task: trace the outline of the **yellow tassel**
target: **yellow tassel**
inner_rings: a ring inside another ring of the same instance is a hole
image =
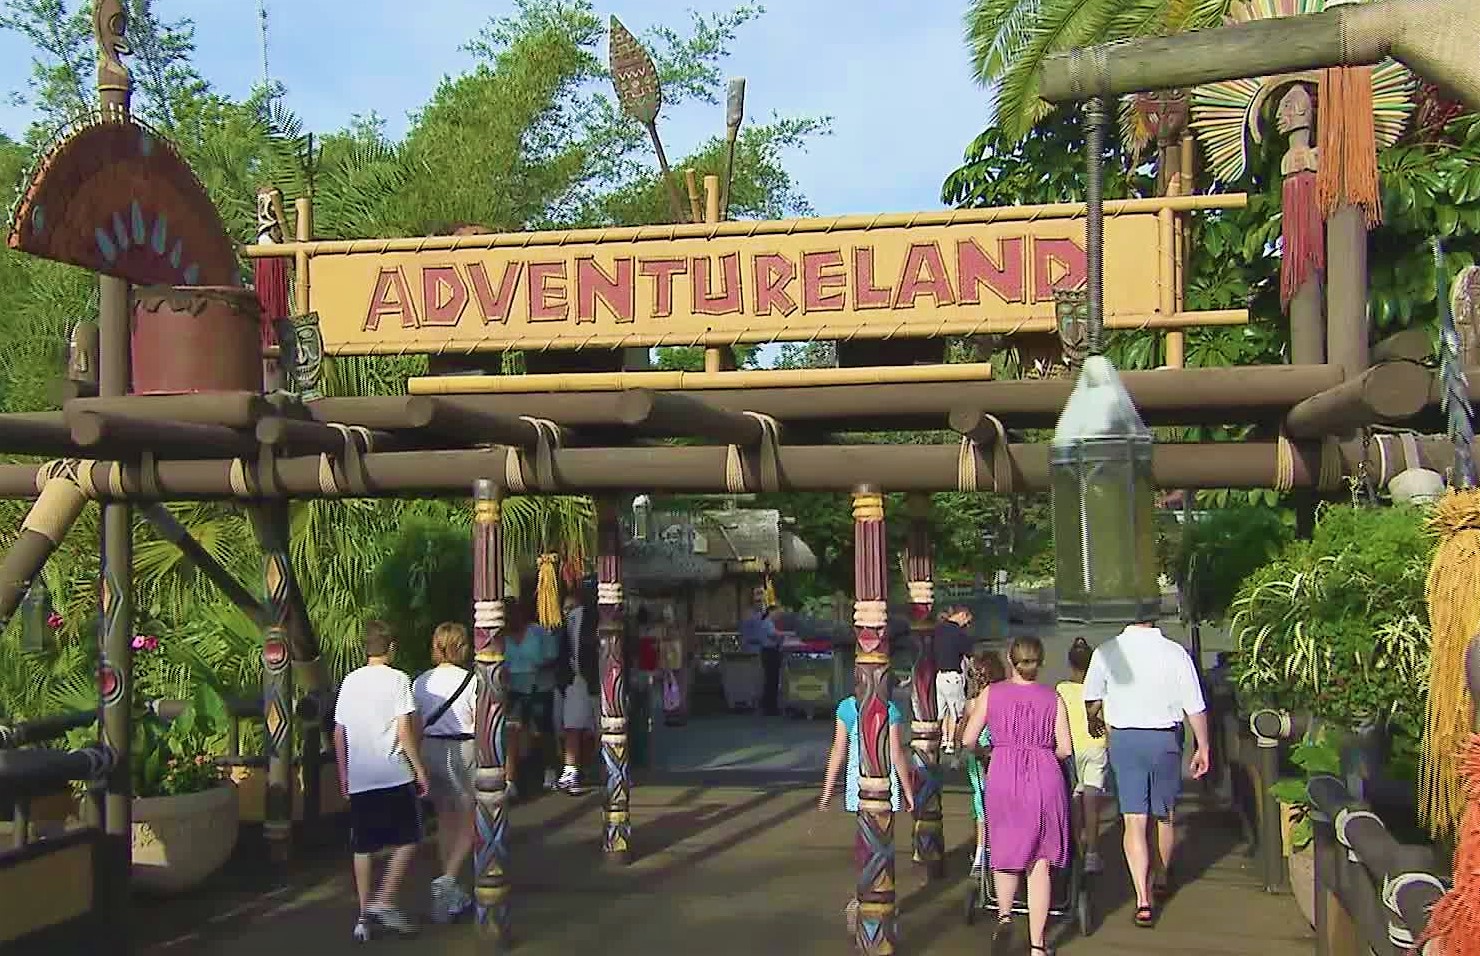
[[[773,579],[770,574],[766,574],[764,581],[764,599],[767,607],[773,607],[778,605]]]
[[[538,560],[538,572],[536,588],[536,606],[538,622],[546,628],[554,628],[560,625],[562,618],[560,600],[559,579],[557,570],[558,554],[541,554]]]
[[[1426,719],[1422,747],[1418,792],[1420,817],[1435,837],[1452,835],[1465,806],[1465,786],[1460,770],[1461,751],[1471,732],[1472,705],[1466,680],[1465,655],[1469,641],[1480,628],[1480,490],[1452,491],[1437,503],[1428,524],[1441,538],[1427,579],[1426,590],[1431,626],[1431,646]]]

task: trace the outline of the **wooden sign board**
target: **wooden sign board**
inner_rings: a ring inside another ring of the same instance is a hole
[[[591,241],[553,241],[558,233],[468,237],[468,245],[439,250],[319,252],[308,260],[313,307],[319,315],[326,353],[332,354],[431,353],[722,344],[818,339],[922,337],[1054,330],[1054,290],[1082,288],[1086,280],[1085,221],[1066,217],[993,222],[969,221],[871,227],[865,217],[850,217],[843,228],[818,228],[825,220],[722,224],[715,235],[696,235],[693,227],[579,233]],[[1160,249],[1157,215],[1137,212],[1107,217],[1105,229],[1105,314],[1107,327],[1134,326],[1157,315],[1159,262],[1172,251]]]

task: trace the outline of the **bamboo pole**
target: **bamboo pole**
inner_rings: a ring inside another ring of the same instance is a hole
[[[873,485],[858,485],[852,492],[855,598],[853,619],[855,630],[855,668],[854,679],[859,762],[857,829],[855,856],[858,865],[857,890],[856,946],[866,956],[891,956],[896,950],[898,931],[897,925],[892,767],[888,711],[892,706],[893,686],[887,614],[887,546],[885,538],[884,497]]]
[[[1015,444],[1005,447],[1001,467],[982,471],[969,488],[963,485],[959,445],[831,445],[780,445],[775,452],[781,487],[796,491],[847,491],[859,477],[903,492],[972,490],[1010,493],[1043,491],[1050,487],[1046,444]],[[729,494],[730,449],[724,445],[561,448],[552,451],[553,486],[544,490],[566,493],[629,491]],[[276,460],[274,464],[276,491],[263,492],[254,465],[227,461],[159,461],[157,488],[147,492],[141,485],[137,466],[103,462],[82,462],[100,498],[131,501],[220,499],[323,498],[318,456]],[[1279,442],[1157,444],[1153,458],[1156,483],[1163,488],[1265,488],[1279,485],[1283,452]],[[463,495],[472,474],[504,473],[507,448],[481,450],[372,453],[363,457],[367,496]],[[1374,481],[1381,483],[1395,475],[1400,463],[1383,460],[1377,445],[1364,449],[1359,441],[1338,444],[1342,475],[1353,475],[1363,459]],[[35,498],[38,465],[0,464],[0,498]],[[1291,445],[1293,488],[1315,487],[1320,479],[1320,448],[1312,442]],[[1453,462],[1453,448],[1446,440],[1426,439],[1419,443],[1423,466],[1442,472]]]
[[[1063,103],[1095,96],[1113,96],[1344,65],[1373,65],[1390,55],[1423,77],[1449,89],[1472,109],[1480,109],[1480,74],[1473,67],[1473,51],[1480,47],[1480,21],[1473,16],[1473,0],[1386,0],[1375,3],[1341,5],[1316,14],[1259,20],[1169,36],[1116,42],[1049,56],[1038,70],[1038,97],[1050,103]]]
[[[704,222],[708,225],[717,225],[721,220],[720,178],[714,175],[706,175],[703,180],[704,192]],[[704,352],[704,371],[708,374],[719,374],[725,370],[728,346],[708,346]]]
[[[87,496],[78,482],[76,474],[63,467],[43,481],[37,499],[23,521],[17,538],[0,561],[0,627],[9,620],[31,583],[80,515],[87,502]]]
[[[213,425],[241,429],[252,428],[260,418],[272,413],[272,407],[261,394],[254,392],[221,392],[186,395],[122,395],[72,399],[64,405],[64,414],[79,412],[96,412],[104,414],[119,414],[139,418],[167,420],[179,423]],[[0,416],[7,421],[12,416]]]
[[[248,258],[295,257],[301,250],[310,256],[558,246],[599,242],[669,241],[674,239],[784,235],[908,228],[914,226],[950,226],[1081,218],[1087,213],[1085,203],[1062,203],[979,209],[959,209],[927,212],[824,217],[784,220],[736,220],[714,223],[651,224],[645,226],[439,236],[341,240],[246,245],[239,251]],[[1105,216],[1154,213],[1165,207],[1181,212],[1245,209],[1249,199],[1243,192],[1170,198],[1152,197],[1105,201]]]
[[[929,521],[931,502],[930,495],[914,494],[907,500],[908,526],[904,563],[912,632],[918,651],[910,680],[912,711],[910,741],[915,809],[913,828],[913,860],[924,866],[928,879],[942,878],[945,872],[940,759],[942,741],[940,721],[936,705],[936,682],[937,666],[934,630],[933,550]]]
[[[474,481],[473,566],[473,638],[477,678],[476,743],[478,765],[475,778],[475,840],[474,857],[476,920],[481,935],[500,946],[509,945],[511,928],[507,778],[505,737],[508,700],[508,671],[505,657],[503,600],[504,586],[500,491],[493,481],[480,477]]]
[[[300,315],[307,315],[311,310],[311,292],[309,262],[312,252],[300,246],[309,243],[313,237],[313,220],[312,199],[310,194],[295,200],[295,237],[296,241],[294,254],[295,266],[295,305]]]
[[[703,214],[702,201],[698,187],[696,174],[693,169],[685,169],[684,173],[686,190],[690,211],[690,218],[692,222],[701,222],[704,218]]]
[[[925,366],[879,366],[859,368],[783,369],[690,372],[680,371],[550,374],[511,376],[443,376],[408,379],[408,392],[413,396],[513,393],[620,391],[637,388],[670,391],[844,385],[977,382],[990,380],[992,369],[988,362]]]

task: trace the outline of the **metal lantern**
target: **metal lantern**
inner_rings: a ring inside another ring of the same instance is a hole
[[[22,631],[22,644],[25,649],[31,651],[41,651],[49,645],[51,638],[51,630],[48,621],[52,608],[50,597],[40,573],[32,579],[20,604]]]
[[[1068,622],[1121,624],[1155,619],[1161,606],[1155,552],[1154,514],[1153,441],[1112,364],[1102,356],[1088,357],[1056,427],[1050,454],[1058,617]]]

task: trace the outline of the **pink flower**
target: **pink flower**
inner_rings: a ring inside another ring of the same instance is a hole
[[[64,623],[64,619],[60,613],[53,611],[48,615],[46,622],[47,626],[53,630],[60,629]]]
[[[131,646],[134,650],[148,652],[155,650],[159,647],[160,641],[158,637],[143,635],[135,635],[131,642]]]

